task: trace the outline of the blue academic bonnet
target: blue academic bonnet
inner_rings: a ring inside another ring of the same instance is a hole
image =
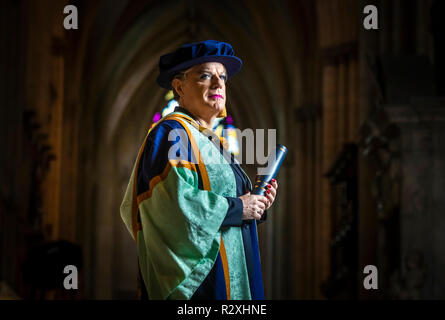
[[[162,87],[166,89],[171,89],[171,82],[174,76],[179,72],[187,69],[195,65],[207,62],[217,62],[222,63],[225,67],[229,78],[238,72],[241,68],[242,64],[242,60],[234,55],[234,51],[232,47],[229,43],[221,42],[214,40],[205,40],[207,41],[195,42],[186,44],[173,52],[161,56],[159,62],[159,69],[160,73],[157,79],[157,83]]]

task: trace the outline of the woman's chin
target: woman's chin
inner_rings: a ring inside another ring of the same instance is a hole
[[[216,111],[214,112],[218,112],[218,113],[224,110],[224,103],[220,102],[215,102],[212,104],[212,108]]]
[[[217,114],[224,110],[224,105],[222,103],[214,102],[210,102],[206,104],[209,111],[209,109],[213,110],[210,112]]]

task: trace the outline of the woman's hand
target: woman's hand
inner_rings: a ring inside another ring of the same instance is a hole
[[[266,194],[267,200],[268,198],[268,203],[266,207],[266,210],[270,208],[274,201],[276,196],[278,185],[277,181],[274,179],[272,179],[270,184],[266,187],[267,189]]]
[[[266,208],[268,201],[265,196],[255,195],[251,195],[249,192],[239,198],[243,201],[243,217],[242,215],[243,220],[252,220],[250,219],[260,220],[263,213]]]
[[[261,217],[265,210],[268,210],[273,203],[275,199],[277,191],[278,185],[277,181],[274,179],[272,179],[270,185],[269,183],[266,187],[267,190],[265,194],[267,196],[251,195],[249,191],[248,193],[240,197],[243,202],[243,220],[255,219],[257,220],[261,219]]]

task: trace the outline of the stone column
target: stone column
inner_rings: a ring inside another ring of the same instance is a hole
[[[445,186],[445,98],[417,98],[404,105],[390,105],[384,106],[389,117],[401,130],[401,167],[402,175],[400,219],[401,269],[401,277],[403,283],[401,291],[401,298],[426,299],[445,299],[445,198],[444,194]]]

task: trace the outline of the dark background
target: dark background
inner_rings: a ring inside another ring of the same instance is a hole
[[[0,0],[0,100],[0,299],[137,299],[137,262],[135,245],[120,218],[119,208],[138,149],[155,113],[165,107],[165,91],[155,84],[159,56],[189,41],[212,39],[230,42],[245,66],[228,84],[228,111],[238,128],[277,129],[279,142],[290,150],[279,175],[279,195],[266,223],[259,228],[263,274],[267,299],[445,299],[445,178],[444,19],[444,0],[315,0],[244,1],[34,0]],[[63,290],[63,267],[69,263],[79,267],[79,290]],[[378,30],[365,30],[363,8],[370,3],[378,8]],[[78,7],[78,30],[65,30],[63,8],[70,4]],[[363,269],[374,264],[378,271],[378,290],[365,290]],[[256,166],[244,166],[253,179]]]

